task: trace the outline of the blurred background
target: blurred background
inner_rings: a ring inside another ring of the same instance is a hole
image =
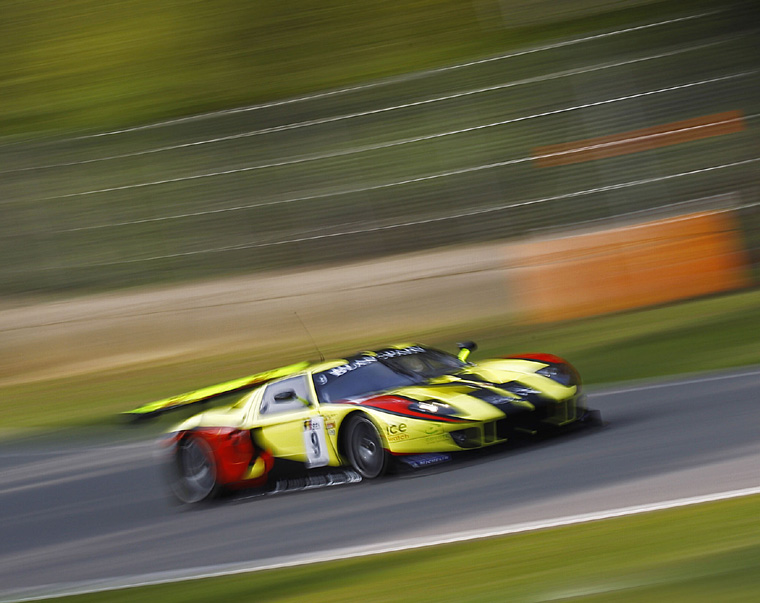
[[[291,541],[299,552],[359,544],[367,534],[388,539],[457,528],[453,517],[470,508],[479,529],[515,510],[556,517],[607,508],[757,486],[756,390],[760,351],[760,135],[760,1],[745,0],[0,0],[0,493],[3,503],[0,586],[97,578],[149,571],[211,563],[284,555]],[[474,359],[530,352],[556,353],[574,363],[612,430],[514,455],[492,476],[495,464],[472,466],[474,479],[409,480],[336,498],[285,498],[209,510],[202,518],[166,510],[148,467],[156,463],[144,440],[183,417],[182,410],[128,434],[121,414],[149,402],[302,360],[337,357],[385,344],[418,341],[450,350],[467,338],[479,342]],[[247,589],[236,574],[229,592],[283,593],[283,598],[338,600],[343,583],[369,597],[450,598],[457,587],[471,600],[506,599],[554,600],[608,595],[608,600],[757,600],[757,497],[665,515],[658,524],[649,516],[525,536],[522,547],[494,551],[494,538],[466,545],[465,556],[446,563],[439,548],[410,553],[425,565],[373,556],[364,569],[353,561],[332,573],[321,565]],[[217,583],[192,582],[174,599],[221,599]],[[284,549],[265,542],[277,530]],[[350,507],[354,523],[335,522]],[[495,573],[503,557],[514,571]],[[127,446],[89,447],[96,440]],[[375,572],[388,563],[394,578]]]
[[[263,328],[303,310],[325,340],[336,326],[325,317],[338,313],[345,328],[379,336],[462,321],[462,314],[489,322],[515,316],[529,322],[545,322],[754,286],[760,255],[760,147],[757,134],[760,93],[756,2],[554,0],[257,1],[128,0],[3,2],[0,41],[0,286],[6,327],[81,321],[99,315],[148,316],[157,309],[139,297],[47,318],[12,312],[36,302],[144,286],[179,287],[165,305],[200,311],[184,318],[198,338],[246,332],[245,338],[273,336]],[[105,350],[117,337],[126,352],[135,325],[100,337]],[[160,318],[145,331],[163,341],[178,337]],[[239,299],[246,309],[219,320],[219,307]],[[6,351],[7,358],[31,355],[31,347]],[[216,282],[204,293],[185,284]],[[87,345],[98,355],[97,339],[88,331]],[[282,300],[310,294],[310,300],[283,304]],[[293,340],[305,338],[294,326]]]
[[[515,523],[757,486],[757,401],[760,319],[760,43],[756,0],[0,0],[0,507],[0,589],[92,579],[107,589],[110,576],[152,572],[139,583],[167,579],[167,569],[274,557],[399,538]],[[147,403],[288,364],[413,340],[454,351],[456,342],[473,339],[480,345],[473,358],[546,351],[572,361],[611,429],[535,446],[532,452],[465,465],[469,477],[433,472],[428,479],[387,481],[387,489],[342,490],[209,508],[201,518],[166,507],[150,438],[199,408],[194,405],[129,431],[123,413]],[[308,600],[450,599],[459,591],[469,600],[566,600],[599,596],[614,600],[759,600],[756,498],[555,531],[495,539],[463,545],[461,558],[434,546],[395,558],[383,556],[284,575],[261,573],[261,589],[231,575],[229,593]],[[228,592],[217,583],[195,580],[184,586],[157,585],[155,600],[219,600]],[[114,602],[119,592],[91,596]]]

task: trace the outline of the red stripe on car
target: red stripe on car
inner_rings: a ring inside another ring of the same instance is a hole
[[[543,353],[530,353],[528,354],[523,354],[510,356],[506,356],[503,358],[512,359],[517,359],[537,361],[549,364],[568,364],[566,360],[555,355]]]

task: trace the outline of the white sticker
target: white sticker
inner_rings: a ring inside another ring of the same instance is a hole
[[[325,432],[324,419],[320,414],[305,420],[303,433],[307,459],[306,467],[318,467],[327,465],[329,461],[329,457]]]

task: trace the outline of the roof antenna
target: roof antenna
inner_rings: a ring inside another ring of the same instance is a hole
[[[310,332],[303,321],[300,317],[297,312],[293,311],[295,315],[303,327],[319,355],[321,362],[324,362],[325,358],[315,341]]]

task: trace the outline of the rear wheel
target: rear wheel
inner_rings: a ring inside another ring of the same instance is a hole
[[[201,438],[192,436],[184,439],[178,444],[172,466],[171,486],[173,492],[179,500],[185,503],[195,503],[212,498],[217,491],[216,474],[216,466],[211,448],[207,442]]]
[[[359,415],[350,419],[346,429],[345,450],[352,467],[364,478],[371,479],[381,476],[386,471],[388,464],[388,453],[383,447],[382,439],[378,430],[372,421],[366,416]]]

